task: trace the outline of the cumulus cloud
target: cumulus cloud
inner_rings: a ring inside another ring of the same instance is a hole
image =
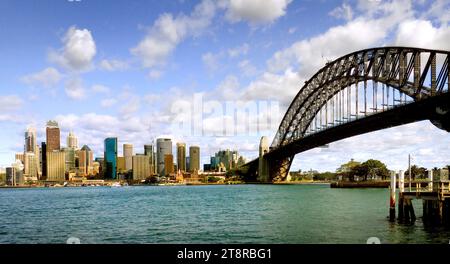
[[[157,80],[157,79],[161,78],[161,77],[163,74],[163,72],[159,70],[151,70],[148,75],[149,78],[153,80]]]
[[[350,20],[353,18],[353,11],[350,5],[346,3],[341,4],[343,5],[337,7],[331,11],[330,11],[329,15],[339,19]]]
[[[85,97],[85,88],[84,88],[82,80],[78,78],[74,78],[68,80],[65,85],[65,89],[66,95],[70,98],[75,100],[79,100]]]
[[[4,112],[17,110],[18,109],[23,105],[23,101],[19,96],[15,95],[11,95],[1,96],[0,94],[0,112]]]
[[[112,106],[116,104],[117,102],[117,100],[113,98],[109,98],[101,100],[101,106],[107,108]]]
[[[91,88],[92,92],[97,93],[102,93],[106,94],[110,92],[110,88],[100,84],[94,84]]]
[[[255,66],[248,60],[244,60],[239,62],[238,66],[242,74],[243,75],[247,77],[251,77],[257,74],[257,70]]]
[[[228,55],[232,58],[237,57],[241,55],[245,55],[247,54],[250,47],[249,44],[245,43],[242,45],[234,48],[228,49]]]
[[[222,54],[220,53],[215,54],[211,52],[208,52],[202,55],[202,61],[207,70],[211,73],[216,71],[220,68],[220,64],[219,61],[222,56]]]
[[[108,71],[120,71],[128,69],[129,66],[127,62],[113,59],[114,60],[109,60],[103,59],[99,64],[100,69]]]
[[[62,39],[63,47],[56,51],[51,51],[49,54],[49,60],[69,70],[75,71],[79,71],[86,70],[90,68],[93,60],[96,53],[96,45],[91,33],[88,29],[79,29],[73,26],[68,29],[65,35]]]
[[[48,67],[42,71],[24,76],[21,79],[21,81],[29,85],[35,86],[52,87],[58,83],[63,77],[63,75],[56,69],[52,67]]]
[[[274,21],[280,17],[286,14],[286,10],[288,5],[293,1],[290,0],[231,0],[227,1],[223,1],[222,6],[226,8],[225,16],[227,20],[233,23],[243,21],[247,21],[253,24],[269,23]]]
[[[433,49],[448,50],[450,41],[450,29],[447,25],[442,25],[439,27],[434,27],[430,21],[426,20],[409,20],[403,22],[400,24],[396,33],[395,45],[401,45],[419,47]]]
[[[165,63],[166,59],[175,49],[178,44],[188,37],[200,34],[210,25],[211,21],[214,16],[216,7],[212,1],[208,0],[204,0],[195,7],[193,12],[189,15],[180,14],[174,17],[171,13],[163,13],[154,23],[143,40],[135,47],[131,49],[132,54],[140,58],[144,67],[153,67],[157,65],[161,65]]]

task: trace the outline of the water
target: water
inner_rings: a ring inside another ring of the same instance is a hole
[[[450,231],[442,229],[427,230],[419,218],[414,225],[401,225],[387,221],[388,209],[388,189],[332,189],[327,185],[233,185],[231,186],[151,186],[115,188],[103,187],[20,189],[0,189],[0,243],[65,243],[69,237],[77,237],[84,243],[365,243],[369,237],[378,237],[382,243],[449,243]],[[420,201],[414,201],[417,217],[422,214]]]

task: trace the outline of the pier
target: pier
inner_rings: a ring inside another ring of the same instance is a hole
[[[404,171],[399,171],[398,176],[398,184],[396,183],[396,177],[394,174],[391,178],[390,193],[390,202],[389,217],[391,221],[395,221],[396,193],[395,189],[397,185],[399,189],[399,194],[397,206],[398,210],[397,220],[402,223],[410,223],[416,221],[416,216],[412,201],[414,199],[420,199],[423,203],[423,219],[424,223],[434,225],[450,225],[450,181],[447,179],[440,179],[440,177],[433,179],[433,170],[428,170],[428,180],[424,182],[409,182],[408,186],[405,187]]]

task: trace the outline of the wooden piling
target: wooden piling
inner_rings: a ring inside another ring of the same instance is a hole
[[[390,195],[390,206],[389,215],[390,221],[395,221],[396,211],[395,213],[396,199],[396,176],[395,172],[392,172],[391,175]]]

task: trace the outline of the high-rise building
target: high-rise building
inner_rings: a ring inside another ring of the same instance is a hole
[[[146,155],[136,155],[132,157],[133,176],[133,180],[144,180],[150,176],[150,163],[149,161],[150,157]]]
[[[113,137],[115,138],[106,138],[104,142],[104,174],[104,178],[109,179],[116,179],[117,177],[117,138]]]
[[[47,143],[43,142],[41,144],[41,163],[42,175],[41,179],[44,180],[48,179],[47,178],[47,165],[46,144]]]
[[[154,149],[153,145],[144,145],[144,154],[147,156],[149,156],[150,170],[151,175],[153,175],[155,172],[155,163],[156,157],[155,159]]]
[[[21,160],[16,160],[15,163],[13,163],[11,167],[15,169],[14,170],[15,178],[13,178],[14,184],[14,186],[19,186],[24,184],[24,178],[23,174],[24,166]]]
[[[163,176],[166,174],[164,169],[165,163],[165,155],[171,155],[172,153],[172,143],[171,139],[165,138],[161,138],[157,139],[157,174],[161,176]]]
[[[76,168],[76,152],[74,148],[64,148],[63,150],[66,156],[66,167],[65,165],[66,172],[75,172]]]
[[[32,152],[34,153],[36,149],[37,139],[36,133],[36,129],[32,127],[29,127],[25,133],[25,139],[24,152]]]
[[[52,152],[47,152],[47,180],[50,181],[64,181],[65,179],[65,164],[66,166],[65,157],[65,153],[62,151],[54,151]]]
[[[125,174],[127,172],[126,167],[125,158],[123,157],[117,157],[117,172],[120,174]]]
[[[131,144],[123,144],[123,155],[125,159],[125,167],[128,171],[133,169],[132,165],[133,149],[133,145]]]
[[[186,144],[180,142],[176,144],[177,148],[177,166],[178,170],[180,170],[184,172],[186,171]]]
[[[200,148],[197,146],[191,146],[189,149],[190,166],[189,171],[192,172],[198,171],[200,168]]]
[[[24,163],[24,177],[28,180],[33,181],[37,181],[38,179],[38,171],[37,164],[36,160],[37,158],[34,153],[30,152],[26,152],[25,154]]]
[[[80,149],[82,150],[77,151],[78,161],[78,171],[79,175],[85,177],[93,174],[93,153],[91,149],[86,145],[85,145]]]
[[[15,186],[16,180],[16,171],[14,167],[7,167],[6,170],[6,185],[11,186]]]
[[[67,139],[67,146],[68,148],[72,148],[76,150],[78,149],[78,140],[74,133],[71,131],[70,131],[68,136]]]
[[[51,120],[47,122],[46,131],[46,136],[47,152],[59,151],[60,149],[60,130],[58,126],[58,122],[54,121]]]
[[[172,154],[166,154],[164,157],[164,168],[163,173],[164,175],[168,175],[174,173],[174,169],[173,156]]]

